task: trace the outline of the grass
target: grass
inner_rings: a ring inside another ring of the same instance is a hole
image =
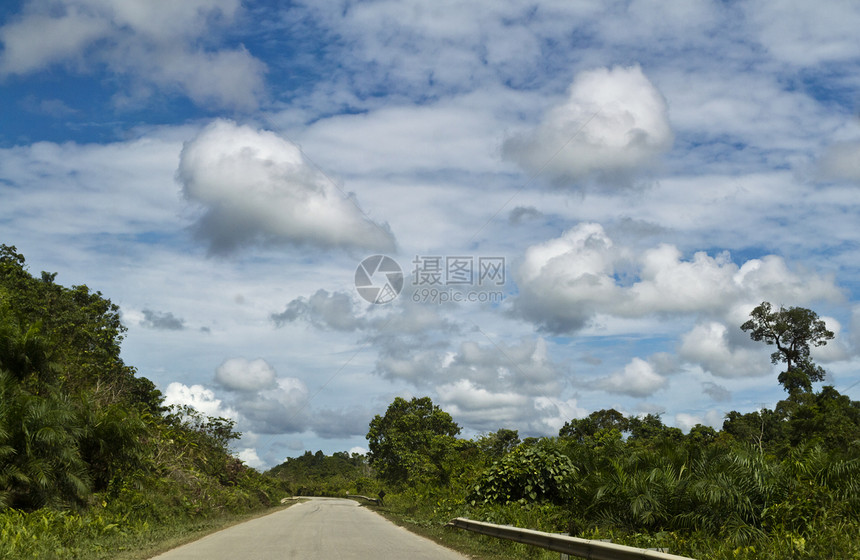
[[[174,548],[237,524],[282,510],[297,502],[290,502],[234,514],[223,513],[203,518],[175,516],[156,522],[147,521],[124,524],[113,518],[93,514],[83,515],[60,512],[37,511],[29,514],[9,511],[0,513],[0,556],[6,560],[30,560],[34,559],[59,560],[145,560]]]

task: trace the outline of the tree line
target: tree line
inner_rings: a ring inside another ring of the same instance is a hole
[[[367,463],[341,471],[341,486],[317,487],[330,495],[371,487],[386,494],[386,505],[418,523],[441,525],[458,516],[592,538],[608,538],[631,545],[668,547],[673,553],[699,558],[860,558],[860,404],[828,385],[814,390],[826,372],[810,358],[810,349],[824,344],[834,336],[813,311],[802,308],[777,308],[763,301],[740,327],[754,340],[773,346],[772,362],[786,365],[777,380],[787,394],[773,409],[728,413],[720,430],[697,424],[688,433],[664,424],[659,415],[627,416],[612,408],[567,421],[556,437],[521,438],[516,430],[505,428],[470,439],[460,438],[461,427],[428,397],[395,400],[369,423]],[[291,460],[272,471],[289,480],[297,463]],[[305,480],[313,480],[310,453],[303,458]],[[327,459],[320,452],[312,460],[321,466]]]

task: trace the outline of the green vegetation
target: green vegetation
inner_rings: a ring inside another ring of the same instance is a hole
[[[286,489],[282,483],[246,467],[229,453],[228,443],[239,436],[229,419],[204,417],[191,408],[165,409],[162,396],[151,381],[140,376],[120,359],[120,347],[125,331],[116,305],[85,286],[64,287],[55,283],[55,275],[43,273],[39,279],[28,274],[23,256],[13,247],[0,244],[0,558],[112,558],[126,550],[130,558],[158,551],[165,539],[180,539],[190,531],[216,527],[236,516],[275,505]]]
[[[0,245],[0,558],[142,558],[198,530],[206,530],[273,505],[285,494],[386,496],[381,510],[409,527],[480,557],[555,557],[533,548],[443,529],[446,522],[457,516],[645,547],[666,547],[675,554],[714,559],[860,558],[860,404],[828,386],[812,390],[825,374],[810,358],[810,349],[834,337],[814,312],[802,308],[774,309],[764,301],[741,327],[754,340],[776,346],[772,362],[787,364],[778,381],[788,393],[772,410],[728,414],[721,431],[698,425],[687,434],[664,424],[659,416],[627,417],[612,408],[567,422],[556,437],[520,439],[517,431],[503,428],[474,439],[461,439],[459,425],[428,398],[397,399],[369,424],[369,455],[306,453],[260,475],[229,454],[228,445],[239,436],[231,420],[204,416],[189,408],[166,409],[158,389],[119,358],[124,331],[117,306],[85,286],[62,287],[51,273],[32,277],[14,247]]]
[[[480,558],[510,557],[553,558],[558,554],[443,528],[452,517],[462,517],[637,546],[668,548],[672,553],[702,559],[860,559],[860,404],[826,385],[815,392],[812,384],[822,380],[824,371],[810,360],[809,347],[822,345],[833,336],[812,311],[796,308],[775,310],[764,302],[742,327],[753,339],[777,346],[773,361],[787,365],[779,380],[789,395],[772,410],[728,414],[721,431],[699,425],[687,432],[664,425],[659,416],[627,417],[615,410],[601,410],[566,423],[557,437],[520,439],[516,430],[502,429],[471,440],[459,439],[460,427],[427,397],[409,400],[398,398],[369,424],[369,465],[377,473],[375,482],[369,481],[367,466],[359,461],[339,472],[338,484],[327,489],[330,494],[367,493],[368,487],[386,492],[383,512],[407,527]],[[302,463],[324,469],[331,459],[321,454],[304,456]],[[313,467],[301,472],[309,481],[315,478]],[[288,461],[281,473],[297,472]]]

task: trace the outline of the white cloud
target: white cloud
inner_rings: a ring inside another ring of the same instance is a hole
[[[825,345],[811,348],[811,355],[814,360],[820,362],[835,362],[848,359],[851,355],[850,342],[842,336],[842,325],[838,320],[832,317],[824,316],[818,317],[824,322],[827,329],[834,333],[834,339],[829,340]]]
[[[860,49],[860,38],[856,32],[860,25],[860,6],[850,0],[825,0],[814,3],[798,0],[776,3],[765,0],[756,0],[745,5],[753,27],[759,32],[760,40],[773,56],[796,65],[811,66],[827,62],[854,59]]]
[[[574,417],[579,417],[585,415],[585,410],[578,406],[576,399],[564,400],[543,396],[535,397],[513,391],[497,390],[484,388],[467,379],[460,380],[437,387],[440,406],[451,414],[456,421],[475,431],[494,431],[502,427],[509,427],[520,430],[523,435],[556,435],[565,422]]]
[[[677,413],[674,418],[676,426],[686,432],[698,424],[711,427],[721,431],[725,415],[720,411],[712,409],[707,411],[704,415],[698,415],[686,413]]]
[[[506,390],[519,395],[530,396],[537,396],[549,394],[558,394],[561,388],[561,377],[559,367],[548,357],[546,341],[542,338],[526,338],[515,344],[495,343],[481,345],[471,341],[463,342],[453,357],[445,356],[446,367],[439,370],[439,378],[444,379],[468,380],[479,387],[495,390]]]
[[[599,224],[581,224],[563,233],[561,237],[528,248],[523,262],[516,272],[516,280],[521,293],[513,300],[515,309],[525,318],[537,323],[554,332],[574,331],[582,328],[600,307],[608,307],[621,296],[621,291],[612,276],[617,258],[617,252],[612,242]]]
[[[274,368],[261,358],[252,361],[242,358],[230,358],[217,367],[215,374],[215,382],[229,391],[250,391],[254,392],[277,387],[276,374]]]
[[[171,382],[164,393],[164,404],[168,406],[179,405],[188,405],[208,416],[215,417],[224,417],[236,420],[240,414],[235,409],[223,405],[223,401],[215,397],[214,392],[199,384],[188,386],[178,382]]]
[[[299,147],[269,131],[260,131],[225,120],[216,120],[183,147],[178,173],[186,198],[203,206],[206,211],[195,226],[200,237],[208,242],[212,253],[228,253],[243,245],[260,242],[306,244],[322,247],[343,247],[382,251],[392,251],[395,245],[394,238],[385,227],[370,220],[361,210],[354,199],[346,196],[323,173],[308,164]]]
[[[739,347],[730,343],[728,335],[728,329],[724,324],[713,321],[697,325],[689,332],[682,335],[678,352],[680,357],[685,360],[699,365],[706,371],[723,378],[734,378],[752,376],[761,376],[769,374],[772,370],[768,353],[760,348]]]
[[[247,465],[252,468],[259,469],[265,466],[265,464],[258,455],[256,448],[244,448],[236,453],[236,457]]]
[[[255,392],[237,392],[232,404],[254,432],[266,434],[302,432],[306,429],[309,413],[307,409],[308,399],[308,390],[304,382],[296,378],[278,378],[275,383],[275,387]]]
[[[598,312],[617,317],[639,318],[654,314],[688,314],[705,313],[716,315],[735,313],[740,309],[745,316],[755,304],[767,300],[800,304],[818,300],[839,300],[844,296],[831,278],[804,271],[791,271],[781,257],[769,255],[747,261],[739,267],[731,259],[727,251],[712,257],[703,252],[696,252],[691,260],[685,260],[677,247],[667,244],[637,252],[630,248],[615,246],[600,224],[582,223],[564,233],[561,237],[529,247],[515,277],[521,293],[513,300],[513,312],[551,332],[564,333],[582,329]]]
[[[826,178],[837,179],[843,179],[856,182],[860,182],[860,143],[856,142],[845,142],[832,145],[826,151],[820,162],[820,166],[822,173]]]
[[[671,147],[673,135],[669,122],[666,101],[638,66],[603,68],[578,74],[570,88],[567,101],[547,112],[537,129],[529,134],[508,139],[504,147],[505,155],[517,161],[530,173],[547,175],[555,185],[581,189],[584,178],[595,177],[605,185],[626,186],[634,174],[654,164],[657,157]]]
[[[321,289],[308,298],[300,297],[289,302],[283,312],[271,314],[271,318],[278,327],[302,318],[318,328],[327,328],[339,331],[354,331],[364,326],[365,322],[363,318],[357,316],[352,297],[345,292],[331,292]]]
[[[178,91],[198,103],[230,108],[255,109],[264,94],[265,65],[243,48],[208,50],[199,46],[207,36],[215,34],[218,27],[235,19],[241,6],[240,0],[185,0],[181,2],[129,2],[122,0],[62,0],[51,2],[32,0],[25,3],[20,17],[0,28],[0,38],[5,46],[0,56],[0,75],[32,73],[63,61],[71,71],[89,71],[93,64],[99,64],[146,87],[137,88],[138,94],[151,84],[168,92]]]
[[[76,7],[71,7],[63,17],[34,14],[14,23],[8,24],[0,28],[0,40],[5,44],[0,59],[0,75],[28,73],[72,56],[79,56],[85,48],[95,40],[105,35],[107,22],[101,18],[84,13]]]
[[[608,392],[626,395],[639,398],[651,396],[657,391],[666,387],[668,382],[666,378],[656,372],[651,364],[640,358],[634,358],[623,369],[608,376],[594,381],[593,386]]]

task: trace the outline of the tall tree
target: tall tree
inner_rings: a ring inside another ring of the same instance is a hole
[[[390,483],[400,483],[417,478],[427,478],[443,482],[448,473],[445,467],[446,458],[455,450],[456,436],[460,432],[460,428],[448,413],[432,403],[430,397],[414,398],[408,401],[398,396],[388,408],[384,416],[376,415],[371,422],[367,437],[369,444],[369,460],[381,478]]]
[[[770,355],[773,365],[782,362],[786,363],[786,371],[780,374],[778,380],[791,397],[801,392],[812,392],[812,382],[824,380],[825,370],[813,363],[810,357],[810,347],[821,347],[834,337],[834,333],[828,330],[823,320],[819,319],[816,313],[806,308],[794,307],[774,309],[769,302],[763,302],[750,313],[750,319],[741,325],[741,329],[749,333],[753,340],[776,346],[777,350]]]

